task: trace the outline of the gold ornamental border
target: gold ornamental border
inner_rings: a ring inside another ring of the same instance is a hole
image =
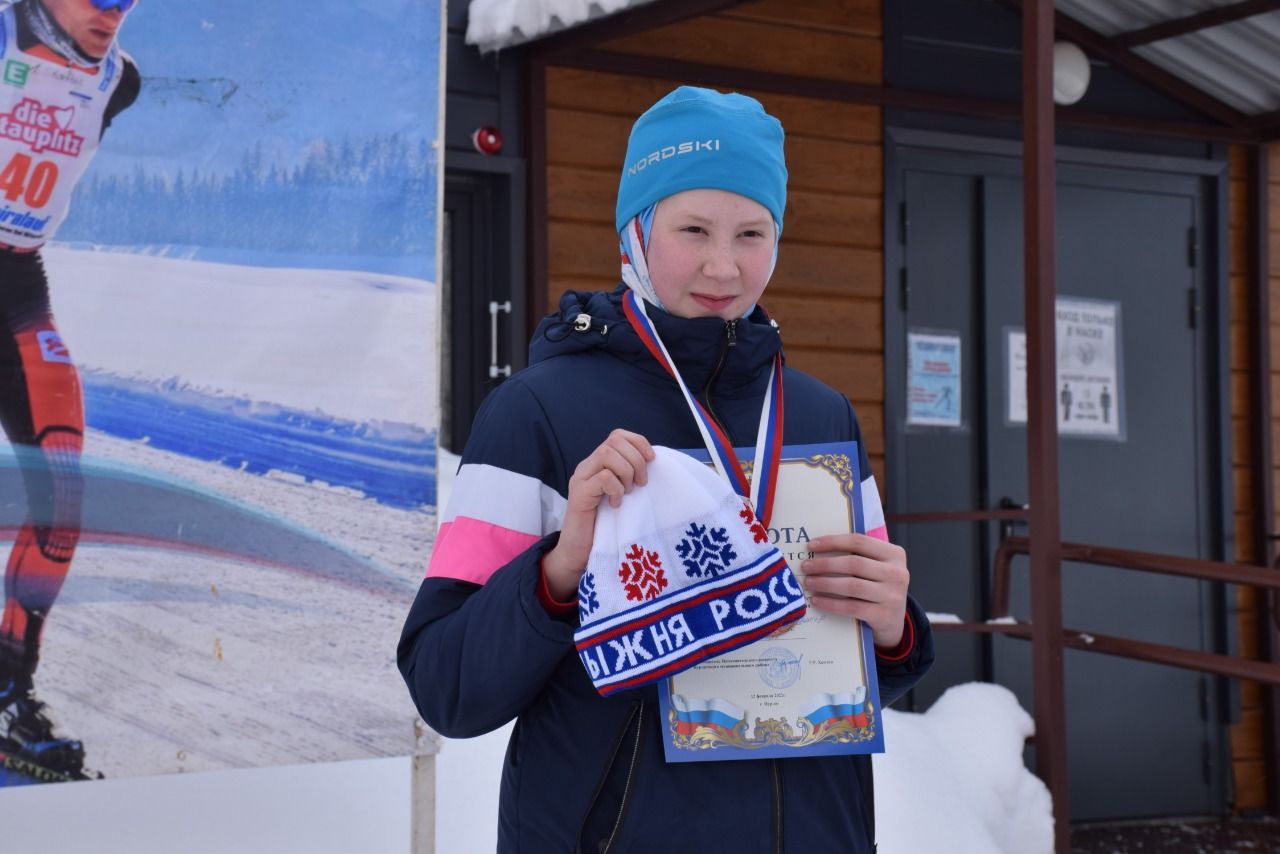
[[[689,735],[678,733],[678,719],[674,708],[668,712],[668,720],[673,747],[686,750],[713,750],[722,746],[750,750],[773,746],[792,748],[803,748],[825,743],[854,744],[873,740],[876,735],[877,712],[868,701],[865,712],[871,722],[866,727],[856,727],[844,720],[816,729],[807,719],[801,718],[795,728],[784,718],[755,719],[754,735],[747,737],[747,721],[741,721],[727,734],[723,729],[700,725]]]
[[[824,469],[833,474],[840,485],[843,492],[848,499],[853,500],[855,489],[860,489],[860,484],[856,481],[853,464],[848,454],[837,453],[813,455],[803,460],[804,464],[812,468],[819,468]]]
[[[854,475],[852,462],[848,454],[838,453],[819,454],[795,461],[801,462],[810,467],[825,469],[834,475],[846,497],[852,499],[854,495],[854,488],[860,488]],[[744,474],[750,479],[753,474],[754,460],[740,460]]]

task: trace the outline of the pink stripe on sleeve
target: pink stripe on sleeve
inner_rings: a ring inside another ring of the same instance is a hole
[[[459,516],[440,526],[432,556],[426,571],[426,577],[452,578],[484,585],[492,574],[539,540],[538,536],[513,530],[464,516]]]
[[[886,526],[882,525],[879,527],[866,531],[866,535],[889,543],[889,539]]]

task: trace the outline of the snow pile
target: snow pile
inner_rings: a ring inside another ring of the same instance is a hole
[[[1023,765],[1023,741],[1033,733],[1033,722],[1010,691],[998,685],[973,683],[950,687],[925,714],[911,714],[885,710],[886,753],[874,756],[877,835],[881,854],[932,854],[943,851],[957,854],[1047,854],[1053,850],[1052,803],[1046,786]]]
[[[487,52],[531,41],[559,30],[568,29],[593,19],[608,16],[628,8],[644,5],[653,0],[473,0],[470,6],[466,42]]]

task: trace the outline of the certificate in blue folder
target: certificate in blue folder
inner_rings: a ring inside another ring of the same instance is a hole
[[[871,629],[859,621],[810,608],[804,618],[760,640],[707,661],[658,683],[663,737],[667,762],[799,757],[884,752],[882,721]],[[806,545],[818,536],[865,531],[857,442],[784,446],[769,534],[798,578],[803,579],[800,563],[812,554]],[[690,450],[692,456],[709,462],[706,450]],[[738,450],[739,460],[751,460],[751,450]]]

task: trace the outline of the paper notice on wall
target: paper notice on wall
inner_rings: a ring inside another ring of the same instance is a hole
[[[1061,434],[1107,438],[1123,438],[1123,401],[1120,380],[1120,309],[1119,302],[1060,298],[1056,303],[1057,379],[1054,392],[1057,401],[1058,429]],[[1027,349],[1025,332],[1020,329],[1007,329],[1005,339],[1005,363],[1007,375],[1006,417],[1009,424],[1027,423]]]
[[[908,332],[908,345],[907,424],[915,426],[961,427],[961,339],[958,334]]]
[[[1025,424],[1027,420],[1027,360],[1025,332],[1020,329],[1010,329],[1006,331],[1005,353],[1007,401],[1006,416],[1008,422],[1014,424]]]

